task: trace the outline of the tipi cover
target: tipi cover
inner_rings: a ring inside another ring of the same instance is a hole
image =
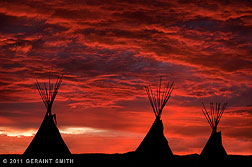
[[[207,159],[205,158],[210,159],[214,158],[223,159],[226,155],[227,157],[227,154],[222,144],[222,141],[221,132],[216,132],[218,133],[212,133],[210,137],[205,146],[200,155],[202,156],[200,157]]]
[[[168,144],[168,142],[165,136],[164,137],[163,129],[164,131],[162,120],[161,120],[158,118],[156,118],[156,119],[152,125],[152,126],[147,134],[139,146],[136,150],[137,153],[148,154],[153,154],[165,156],[172,156],[173,154]]]

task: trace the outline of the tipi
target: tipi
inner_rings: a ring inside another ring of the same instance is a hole
[[[45,155],[43,156],[52,155],[67,155],[71,154],[67,146],[63,140],[58,129],[56,125],[56,115],[52,113],[51,108],[52,110],[52,105],[58,92],[60,86],[62,82],[62,77],[64,76],[59,76],[55,84],[51,84],[49,78],[49,83],[48,85],[44,84],[44,88],[42,88],[42,84],[41,84],[37,81],[37,79],[35,84],[40,95],[47,109],[47,111],[43,121],[40,127],[32,141],[24,153],[24,155]]]
[[[224,103],[221,108],[221,104],[219,103],[215,103],[217,104],[210,103],[210,111],[207,111],[206,107],[205,106],[203,102],[203,107],[202,111],[207,120],[209,124],[212,129],[212,132],[210,137],[200,155],[202,159],[224,159],[227,154],[222,144],[222,142],[221,131],[217,132],[217,127],[223,114],[225,109],[227,105],[227,103]]]
[[[168,142],[164,135],[163,131],[164,129],[163,124],[161,118],[162,111],[169,99],[173,90],[173,82],[168,82],[166,86],[163,89],[161,83],[161,79],[158,87],[157,88],[156,92],[152,91],[151,85],[145,87],[145,89],[156,118],[149,131],[141,143],[138,147],[135,152],[139,155],[146,155],[155,158],[165,157],[165,158],[174,156],[168,144]]]

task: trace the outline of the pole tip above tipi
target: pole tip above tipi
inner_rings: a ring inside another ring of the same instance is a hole
[[[149,99],[151,105],[153,110],[156,117],[160,117],[162,113],[163,109],[167,103],[171,96],[171,94],[174,88],[174,82],[168,81],[163,87],[162,83],[162,79],[160,77],[160,81],[155,91],[154,92],[150,83],[148,86],[145,86],[145,89]]]
[[[209,108],[211,109],[207,110],[205,105],[202,101],[203,109],[202,107],[202,111],[209,124],[213,131],[213,132],[217,132],[217,127],[224,112],[228,103],[227,102],[222,104],[220,103],[215,103],[211,102],[209,106]]]

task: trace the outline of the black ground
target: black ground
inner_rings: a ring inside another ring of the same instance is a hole
[[[218,160],[204,160],[200,159],[199,155],[195,154],[191,155],[179,156],[175,155],[172,159],[162,159],[158,158],[156,159],[149,157],[143,157],[137,156],[132,151],[131,153],[119,154],[73,154],[69,156],[63,157],[40,157],[26,156],[13,154],[3,155],[5,154],[0,155],[0,167],[10,166],[11,167],[18,166],[22,167],[31,166],[37,167],[38,166],[66,167],[77,167],[82,166],[89,167],[104,166],[123,167],[146,166],[150,166],[154,167],[158,166],[185,167],[192,166],[196,167],[209,166],[224,166],[222,167],[231,166],[236,166],[240,167],[245,166],[252,166],[252,156],[229,155],[224,159],[222,161]],[[41,163],[42,160],[45,161],[47,160],[48,162]],[[50,161],[47,159],[51,159]]]

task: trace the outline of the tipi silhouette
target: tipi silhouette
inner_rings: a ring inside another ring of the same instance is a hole
[[[164,129],[163,124],[161,118],[162,111],[169,99],[173,90],[173,81],[172,83],[168,82],[162,90],[161,80],[160,78],[160,82],[158,87],[156,91],[154,93],[152,90],[151,85],[145,87],[145,89],[156,118],[149,131],[135,152],[139,155],[144,156],[150,156],[153,158],[159,158],[163,157],[168,158],[166,157],[172,158],[173,154],[168,144],[168,142],[164,135],[163,131]]]
[[[45,155],[43,156],[52,155],[56,156],[59,155],[67,155],[71,154],[67,146],[63,140],[58,129],[56,125],[56,115],[52,113],[51,108],[52,110],[52,105],[58,92],[60,86],[62,82],[62,77],[64,76],[59,76],[55,84],[51,84],[49,78],[49,82],[48,87],[45,83],[43,88],[42,89],[42,84],[39,84],[37,80],[35,84],[40,95],[47,109],[47,111],[43,121],[40,127],[32,141],[24,153],[24,155]]]
[[[223,114],[225,109],[227,105],[227,103],[224,103],[222,107],[220,103],[216,103],[215,105],[212,103],[210,103],[210,111],[207,111],[206,107],[205,106],[203,102],[203,107],[202,111],[207,120],[209,124],[212,129],[212,132],[210,137],[200,155],[202,159],[222,159],[226,157],[227,155],[227,154],[222,144],[222,142],[221,131],[217,132],[217,127]]]

